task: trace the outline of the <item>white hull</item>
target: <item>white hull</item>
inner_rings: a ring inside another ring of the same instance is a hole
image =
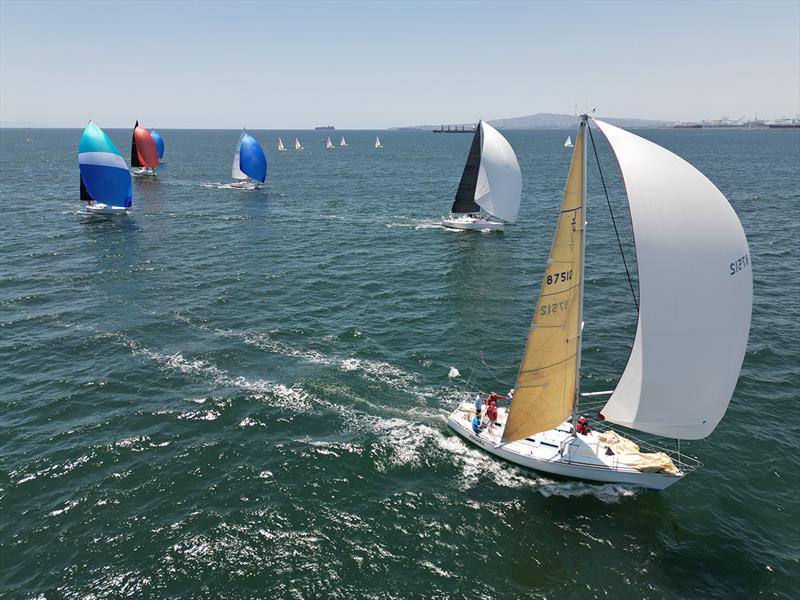
[[[596,482],[628,484],[655,490],[663,490],[682,478],[684,474],[673,475],[640,471],[619,462],[615,455],[607,456],[594,431],[584,435],[573,436],[571,424],[566,422],[556,429],[536,434],[527,439],[501,445],[502,430],[508,411],[503,407],[498,409],[498,424],[492,430],[487,429],[476,435],[472,430],[471,421],[475,413],[471,402],[463,402],[448,418],[448,425],[459,435],[490,453],[521,466],[545,473],[576,479]]]
[[[138,177],[155,176],[157,175],[154,169],[150,168],[134,168],[132,171],[132,175]]]
[[[129,213],[129,208],[110,206],[100,203],[95,203],[91,204],[87,204],[86,209],[89,214],[106,215],[125,215]]]
[[[461,216],[449,215],[442,218],[442,226],[450,228],[464,230],[493,230],[500,231],[504,230],[504,222],[494,221],[483,219],[477,219],[466,216]]]
[[[251,190],[257,188],[259,184],[258,182],[251,180],[243,180],[241,181],[237,181],[230,184],[230,188],[241,189]]]

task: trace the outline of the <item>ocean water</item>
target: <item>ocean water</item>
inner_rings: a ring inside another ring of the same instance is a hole
[[[519,223],[502,234],[450,232],[437,225],[451,204],[472,136],[378,131],[385,148],[373,149],[375,132],[345,132],[350,148],[324,151],[321,132],[253,131],[268,151],[267,186],[253,191],[226,189],[237,131],[163,130],[167,157],[157,179],[134,179],[134,210],[128,218],[87,217],[78,199],[77,130],[1,130],[0,147],[0,596],[6,598],[795,598],[800,580],[800,457],[794,411],[800,387],[800,261],[800,134],[788,131],[647,130],[640,133],[694,163],[724,192],[741,218],[751,248],[755,295],[750,342],[738,386],[721,426],[708,439],[681,446],[705,466],[663,493],[550,478],[492,459],[449,432],[445,417],[464,389],[504,392],[513,384],[561,199],[570,153],[561,146],[568,132],[507,131],[523,170],[523,203]],[[629,355],[636,315],[596,169],[591,161],[583,387],[587,392],[612,388]],[[633,252],[619,170],[596,131],[600,159],[628,254]],[[277,135],[287,143],[298,135],[305,151],[276,153]],[[130,131],[107,131],[126,157]]]

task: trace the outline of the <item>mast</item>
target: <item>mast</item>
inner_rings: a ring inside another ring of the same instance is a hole
[[[587,136],[585,130],[582,137],[583,163],[583,171],[581,189],[581,215],[583,222],[580,226],[581,230],[580,269],[580,284],[578,300],[578,335],[575,381],[575,393],[572,410],[572,418],[573,434],[575,433],[577,424],[580,394],[581,364],[582,349],[583,315],[584,291],[585,254],[586,242],[586,230],[587,220],[586,216],[587,204]],[[580,128],[588,128],[588,114],[581,115]]]

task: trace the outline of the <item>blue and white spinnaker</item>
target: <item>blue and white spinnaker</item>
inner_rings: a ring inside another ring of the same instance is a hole
[[[156,144],[159,161],[163,160],[165,145],[164,147],[164,142],[162,136],[154,130],[150,130],[151,137],[152,137]]]
[[[104,131],[90,121],[82,135],[79,145],[80,191],[81,199],[87,202],[87,208],[93,212],[123,212],[132,206],[132,197],[131,174],[119,151]]]
[[[265,182],[267,171],[267,161],[264,153],[261,147],[257,141],[244,130],[241,135],[235,152],[232,170],[232,178],[241,182],[251,179],[261,183]]]

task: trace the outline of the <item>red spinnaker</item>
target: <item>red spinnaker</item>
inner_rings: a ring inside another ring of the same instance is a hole
[[[159,165],[158,153],[156,144],[151,135],[144,127],[136,126],[133,135],[139,161],[143,167],[152,168],[157,168]]]

